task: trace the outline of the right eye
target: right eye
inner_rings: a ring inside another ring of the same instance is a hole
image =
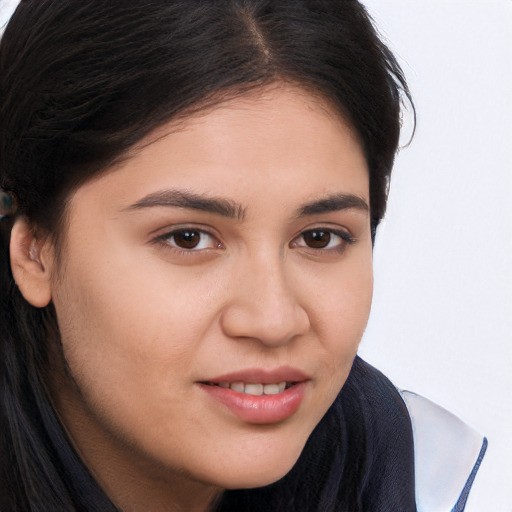
[[[158,241],[162,241],[175,248],[187,251],[197,251],[219,247],[219,242],[214,236],[207,232],[196,228],[180,228],[167,233],[158,237]]]

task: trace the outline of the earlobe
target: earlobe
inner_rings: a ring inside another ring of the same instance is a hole
[[[25,218],[18,218],[15,222],[11,234],[10,251],[12,274],[17,285],[24,298],[32,305],[39,308],[47,306],[51,299],[51,269],[49,251],[49,241],[45,238],[38,238]]]

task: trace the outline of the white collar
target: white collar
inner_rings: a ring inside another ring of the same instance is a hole
[[[410,415],[412,424],[414,444],[416,501],[418,512],[439,512],[462,511],[473,479],[485,451],[486,441],[484,437],[447,410],[425,398],[412,392],[399,390],[404,400]]]

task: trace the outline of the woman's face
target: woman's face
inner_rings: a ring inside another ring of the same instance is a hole
[[[187,119],[178,125],[165,125],[122,164],[79,188],[71,197],[62,255],[53,262],[52,296],[61,330],[65,370],[51,385],[56,407],[77,449],[106,490],[127,473],[157,482],[179,478],[225,488],[255,487],[280,479],[295,463],[309,435],[330,406],[346,380],[368,318],[372,292],[372,251],[370,231],[368,170],[362,150],[351,129],[317,99],[297,89],[283,86],[263,89]]]

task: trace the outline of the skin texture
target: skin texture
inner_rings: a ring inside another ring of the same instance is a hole
[[[336,396],[347,377],[369,315],[372,291],[372,253],[369,212],[360,206],[298,216],[304,205],[341,193],[369,202],[367,166],[360,146],[351,129],[320,100],[300,90],[281,84],[256,91],[180,122],[164,126],[140,145],[126,161],[79,188],[70,199],[62,250],[57,260],[50,242],[34,241],[21,220],[13,232],[13,265],[18,284],[27,299],[40,306],[51,298],[57,310],[63,358],[56,354],[50,387],[54,404],[76,449],[111,499],[126,512],[172,510],[205,511],[222,489],[262,486],[277,480],[291,469],[310,434]],[[295,413],[285,420],[267,424],[243,420],[200,388],[200,382],[246,368],[273,369],[284,366],[298,369],[308,376],[303,399]],[[147,195],[170,189],[237,203],[233,218],[192,208],[139,204]],[[345,232],[351,243],[332,233],[326,248],[310,247],[303,233],[315,228]],[[188,250],[178,247],[181,239],[168,234],[184,226],[198,233],[199,245]]]

